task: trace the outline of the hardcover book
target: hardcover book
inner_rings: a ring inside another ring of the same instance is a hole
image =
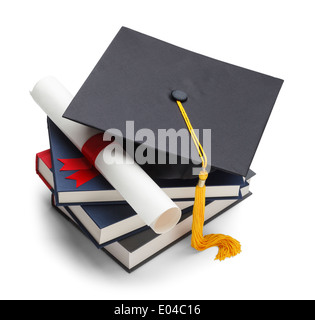
[[[99,249],[111,243],[140,232],[149,228],[128,204],[114,204],[110,205],[88,205],[78,206],[60,207],[66,210],[82,231],[94,244]],[[189,201],[175,202],[182,209],[182,213],[191,212],[193,207],[193,202]],[[54,199],[52,203],[56,206]]]
[[[70,141],[50,119],[48,119],[48,126],[51,150],[52,165],[56,203],[57,206],[61,205],[66,206],[80,204],[104,204],[125,203],[123,197],[111,185],[104,177],[98,174],[94,168],[90,167],[82,154]],[[236,199],[240,198],[240,188],[246,185],[242,176],[232,174],[218,170],[214,170],[210,175],[207,182],[206,197],[208,200],[221,198]],[[194,201],[195,189],[198,179],[155,179],[155,181],[172,200],[177,201]],[[73,164],[72,168],[68,163]]]
[[[36,168],[36,172],[37,174],[48,188],[52,191],[53,191],[54,187],[54,180],[52,171],[52,167],[51,154],[50,149],[49,149],[36,154],[36,165],[35,163]]]

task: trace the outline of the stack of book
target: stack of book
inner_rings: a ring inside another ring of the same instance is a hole
[[[117,190],[112,187],[105,178],[97,173],[94,168],[87,168],[81,165],[86,163],[83,155],[49,118],[48,127],[50,149],[36,154],[36,172],[52,193],[52,204],[54,208],[71,222],[85,235],[93,242],[97,249],[101,249],[112,257],[127,271],[131,272],[191,233],[192,217],[192,210],[196,183],[196,179],[154,179],[157,183],[182,210],[182,217],[178,224],[170,231],[161,235],[157,234],[143,222],[132,208],[126,203]],[[255,174],[250,170],[247,178],[218,170],[210,173],[206,189],[205,224],[251,195],[249,188],[250,180]],[[70,160],[82,164],[75,170],[67,170],[67,164]],[[83,183],[81,177],[83,172],[88,178]]]

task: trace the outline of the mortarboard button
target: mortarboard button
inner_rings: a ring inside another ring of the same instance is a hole
[[[187,101],[188,97],[186,93],[180,90],[176,90],[172,91],[172,97],[176,100],[182,102],[183,102]]]

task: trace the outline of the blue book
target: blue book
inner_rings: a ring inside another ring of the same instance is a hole
[[[88,204],[119,204],[126,203],[124,199],[117,190],[115,190],[109,182],[92,167],[88,169],[89,164],[82,154],[52,121],[48,118],[48,125],[52,163],[52,170],[54,178],[54,188],[56,203],[57,206],[64,206]],[[240,188],[247,184],[243,177],[218,170],[211,172],[207,181],[206,192],[206,198],[212,200],[225,198],[226,199],[238,199],[241,197]],[[195,194],[195,189],[198,179],[153,179],[173,201],[189,201],[194,200]],[[76,170],[69,170],[68,162],[71,162],[77,165]],[[82,183],[81,174],[84,173],[84,183]],[[82,166],[83,170],[79,170]]]
[[[149,228],[128,204],[113,204],[111,205],[93,205],[71,206],[59,206],[58,208],[71,219],[92,242],[99,249],[104,247],[116,241],[119,241],[128,237],[136,234]],[[185,214],[192,211],[193,207],[193,201],[176,202],[176,204],[182,209],[182,213]],[[55,200],[53,196],[53,205],[56,206]],[[210,201],[206,201],[206,205],[212,202]]]

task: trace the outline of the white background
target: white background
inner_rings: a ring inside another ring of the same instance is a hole
[[[315,58],[314,37],[315,25],[313,1],[270,1],[236,0],[206,1],[166,0],[152,1],[40,0],[0,1],[0,57],[1,147],[0,298],[11,299],[315,299],[315,268],[314,151],[314,126]],[[49,148],[46,125],[46,117],[32,100],[28,92],[38,79],[47,75],[55,75],[74,95],[122,25],[196,52],[221,60],[284,79],[285,82],[252,165],[257,174],[252,183],[253,196],[205,228],[205,233],[225,233],[237,238],[242,244],[243,254],[223,262],[214,262],[216,248],[199,253],[190,248],[190,238],[186,239],[131,274],[127,273],[102,252],[98,250],[74,228],[51,209],[49,192],[35,173],[35,153]]]

